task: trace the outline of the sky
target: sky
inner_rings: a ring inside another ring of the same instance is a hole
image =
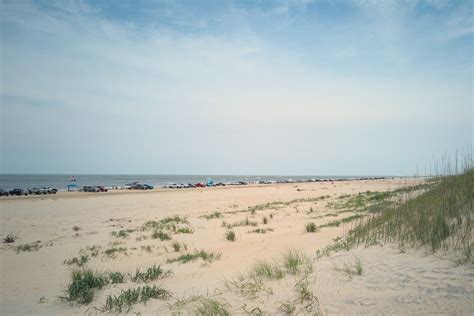
[[[473,1],[314,0],[242,1],[219,0],[211,1],[66,1],[18,1],[0,0],[0,123],[0,173],[127,174],[402,175],[423,173],[443,156],[473,151]]]

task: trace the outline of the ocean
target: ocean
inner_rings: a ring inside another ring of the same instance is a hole
[[[236,183],[240,181],[244,181],[250,183],[255,183],[259,181],[279,181],[292,179],[293,180],[322,179],[348,179],[364,177],[365,176],[322,176],[310,175],[300,176],[284,175],[279,176],[259,175],[84,175],[69,175],[55,174],[51,175],[43,174],[0,174],[0,189],[6,189],[21,188],[26,189],[36,187],[51,187],[56,188],[61,191],[67,191],[67,184],[73,183],[81,187],[85,185],[101,185],[109,187],[116,186],[120,187],[135,181],[157,187],[173,184],[184,184],[202,182],[212,179],[215,183],[220,182],[227,183]],[[75,176],[76,180],[74,183],[70,181],[70,176]]]

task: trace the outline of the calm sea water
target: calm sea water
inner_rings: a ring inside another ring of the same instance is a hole
[[[56,188],[63,191],[67,189],[66,184],[74,183],[80,186],[87,185],[122,186],[137,181],[159,187],[175,183],[180,184],[203,182],[211,179],[215,182],[234,183],[241,181],[252,183],[259,181],[273,181],[293,179],[294,180],[319,179],[359,178],[356,176],[317,176],[313,175],[301,176],[293,176],[289,175],[283,176],[269,176],[249,175],[245,176],[229,175],[74,175],[77,179],[76,182],[70,182],[69,178],[73,175],[34,175],[2,174],[0,177],[0,189],[24,188],[24,189],[47,186]]]

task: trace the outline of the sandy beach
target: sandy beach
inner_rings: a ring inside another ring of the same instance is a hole
[[[250,296],[234,291],[228,281],[247,271],[259,260],[275,260],[290,249],[300,250],[311,259],[313,270],[306,276],[318,303],[318,310],[324,314],[399,314],[428,313],[468,314],[472,313],[474,293],[472,265],[456,266],[443,256],[428,255],[421,249],[403,252],[389,245],[354,249],[349,252],[342,251],[316,261],[316,251],[330,244],[351,226],[351,222],[319,229],[314,233],[305,232],[305,224],[313,221],[317,226],[353,215],[350,211],[336,215],[330,204],[342,196],[355,195],[361,192],[394,190],[407,183],[404,179],[384,179],[383,180],[261,185],[215,188],[172,190],[161,189],[147,192],[60,193],[54,196],[0,199],[2,236],[12,232],[20,238],[13,243],[1,245],[1,310],[3,315],[32,314],[67,314],[100,313],[107,296],[145,283],[126,281],[120,284],[109,285],[97,291],[91,304],[71,304],[61,299],[70,282],[71,271],[79,265],[67,261],[84,254],[88,259],[82,266],[98,271],[117,271],[131,274],[138,268],[143,270],[155,264],[172,271],[172,275],[146,283],[160,285],[173,295],[165,300],[153,299],[144,304],[136,303],[131,311],[157,315],[192,312],[184,309],[177,312],[172,306],[178,300],[193,296],[212,297],[226,305],[232,314],[243,315],[252,310],[266,314],[284,314],[281,303],[292,298],[298,275],[291,275],[265,284],[266,290]],[[171,240],[152,239],[151,232],[143,228],[148,221],[158,221],[171,216],[185,218],[187,222],[178,227],[189,227],[189,230],[169,232]],[[187,253],[193,253],[200,250],[216,254],[217,258],[208,262],[199,259],[186,263],[168,261]],[[359,259],[366,272],[353,277],[339,271],[335,266]],[[36,244],[38,249],[16,252],[18,244]],[[225,235],[230,228],[235,234],[235,241],[228,241]],[[312,314],[316,309],[306,309],[296,304],[302,314]],[[177,252],[173,245],[174,241],[182,244]]]

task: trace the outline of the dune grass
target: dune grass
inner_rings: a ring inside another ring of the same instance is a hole
[[[122,253],[126,253],[127,249],[128,248],[122,247],[112,247],[107,249],[103,252],[106,256],[114,258],[115,257],[119,254]]]
[[[182,315],[213,316],[227,316],[231,315],[228,309],[228,304],[224,303],[220,301],[215,298],[204,296],[198,295],[194,295],[189,297],[181,299],[177,299],[173,304],[168,304],[168,307],[172,315]]]
[[[77,265],[75,266],[81,267],[86,264],[89,260],[89,256],[85,255],[81,255],[78,257],[74,257],[70,259],[65,260],[64,263],[64,264],[69,265]]]
[[[167,233],[166,233],[161,230],[154,230],[151,236],[152,239],[160,239],[161,241],[170,240],[171,240],[171,236]]]
[[[38,251],[42,246],[40,241],[38,241],[28,244],[21,244],[15,247],[15,249],[17,253],[24,252]]]
[[[232,223],[228,223],[225,221],[222,222],[222,226],[227,228],[230,229],[235,227],[246,226],[257,226],[258,224],[258,222],[249,220],[248,216],[246,219]]]
[[[107,283],[107,278],[102,274],[92,270],[82,268],[84,269],[77,269],[72,271],[72,280],[65,292],[65,296],[61,298],[66,300],[70,302],[76,302],[82,304],[86,304],[91,303],[93,299],[96,291],[104,287]]]
[[[199,217],[202,218],[203,218],[208,220],[222,218],[223,216],[224,215],[220,212],[216,212],[218,211],[208,214],[206,214]]]
[[[247,274],[251,277],[261,277],[269,279],[282,279],[285,275],[285,271],[282,265],[281,265],[276,262],[270,262],[261,260],[256,262],[251,268]]]
[[[129,273],[129,277],[132,282],[149,282],[158,279],[164,278],[169,276],[173,274],[174,273],[170,270],[166,270],[162,269],[160,265],[154,265],[142,272],[138,267],[134,273]]]
[[[124,273],[120,272],[115,272],[109,271],[111,272],[107,272],[108,281],[113,284],[115,284],[124,283],[126,275]]]
[[[345,273],[348,277],[350,281],[354,275],[362,275],[363,271],[363,265],[361,261],[358,257],[354,256],[354,261],[352,262],[343,262],[342,265],[334,265],[334,270],[338,272],[341,272]]]
[[[132,233],[136,231],[135,229],[124,229],[126,230],[113,231],[111,234],[113,237],[122,238],[126,238]]]
[[[228,241],[232,241],[232,242],[236,240],[236,236],[234,231],[230,230],[226,232],[225,237]]]
[[[176,258],[172,258],[167,260],[167,263],[172,263],[177,262],[186,263],[194,261],[198,259],[202,259],[204,262],[211,263],[216,260],[220,259],[222,254],[220,253],[208,252],[204,250],[199,250],[201,251],[196,251],[193,253],[187,253],[180,256]]]
[[[398,206],[388,202],[384,207],[380,207],[380,211],[371,215],[364,221],[360,222],[346,233],[345,237],[324,249],[318,251],[318,256],[327,255],[333,251],[352,248],[362,244],[368,246],[380,243],[396,243],[401,249],[420,246],[433,253],[441,249],[456,251],[456,257],[455,261],[460,264],[472,261],[472,223],[471,214],[473,209],[474,197],[473,191],[474,183],[474,170],[472,160],[467,163],[467,167],[461,172],[453,172],[449,170],[430,182],[429,186],[423,185],[418,186],[419,193],[408,196],[413,187],[406,189],[401,188],[395,191],[406,195]]]
[[[265,293],[269,295],[273,293],[272,289],[263,282],[262,278],[257,276],[253,276],[239,275],[237,278],[229,280],[224,280],[224,286],[227,290],[235,292],[240,295],[248,299],[255,299],[259,293]]]
[[[252,233],[265,234],[267,232],[272,232],[275,230],[271,228],[256,228],[258,229],[251,230],[246,233]]]
[[[108,312],[119,313],[124,312],[128,313],[136,303],[140,302],[144,303],[151,299],[166,299],[170,297],[171,293],[163,288],[157,285],[151,286],[146,285],[146,286],[131,289],[123,290],[117,295],[111,295],[107,296],[104,306],[100,310],[104,312]]]
[[[317,232],[318,229],[315,223],[313,222],[309,222],[311,223],[307,223],[305,227],[306,231],[306,232],[311,233]]]

